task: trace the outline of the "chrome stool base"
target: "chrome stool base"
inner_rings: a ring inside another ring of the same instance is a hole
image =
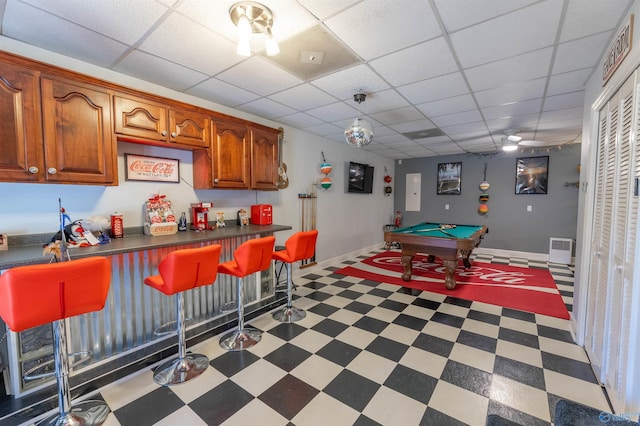
[[[232,351],[240,351],[251,347],[257,344],[261,339],[262,332],[254,328],[247,327],[242,329],[231,332],[225,335],[220,338],[220,346],[224,349]]]
[[[205,355],[197,354],[187,354],[183,359],[178,358],[168,361],[157,368],[154,372],[153,378],[156,383],[163,386],[169,386],[184,383],[199,376],[209,367],[209,360]]]
[[[306,317],[306,312],[303,310],[292,306],[290,307],[285,306],[272,313],[272,318],[277,321],[284,323],[290,323],[295,322],[301,320]]]
[[[38,426],[98,426],[105,422],[110,411],[109,407],[103,401],[93,400],[88,400],[74,404],[66,415],[57,414],[37,423]]]

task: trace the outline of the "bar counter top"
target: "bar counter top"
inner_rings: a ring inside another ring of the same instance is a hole
[[[184,245],[209,241],[255,235],[266,236],[278,231],[291,230],[292,226],[271,224],[273,225],[228,226],[212,230],[179,232],[175,234],[162,236],[148,236],[141,234],[127,234],[126,229],[124,238],[112,238],[110,243],[94,246],[69,248],[70,257],[74,259],[93,256],[106,256],[118,254],[180,245]],[[19,266],[48,263],[51,258],[43,255],[43,244],[38,245],[10,246],[7,251],[0,251],[0,270],[8,269]]]

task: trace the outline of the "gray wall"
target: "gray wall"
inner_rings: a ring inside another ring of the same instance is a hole
[[[468,154],[422,158],[396,161],[394,183],[394,207],[403,214],[403,226],[426,221],[459,224],[484,224],[490,229],[480,247],[536,253],[549,253],[549,237],[570,238],[575,240],[576,236],[579,189],[573,186],[565,186],[566,182],[575,183],[579,181],[580,143],[549,151],[543,150],[496,154],[492,156],[477,156]],[[515,194],[516,158],[549,156],[548,185],[547,194]],[[437,165],[446,162],[462,162],[460,195],[436,195]],[[421,207],[419,212],[405,212],[406,173],[421,173]],[[485,163],[487,164],[487,180],[492,185],[487,192],[490,196],[488,203],[489,211],[485,216],[478,213],[480,189]],[[527,212],[527,206],[531,206],[531,212]],[[444,210],[447,203],[450,210]]]

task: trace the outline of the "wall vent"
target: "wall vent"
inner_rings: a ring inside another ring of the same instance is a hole
[[[572,239],[558,238],[550,237],[549,254],[548,261],[552,263],[571,264],[573,241]]]

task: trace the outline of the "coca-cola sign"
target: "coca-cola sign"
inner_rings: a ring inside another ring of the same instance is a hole
[[[180,179],[179,174],[179,160],[130,154],[125,154],[125,159],[126,167],[125,176],[126,180],[152,181],[169,182],[179,183]]]

